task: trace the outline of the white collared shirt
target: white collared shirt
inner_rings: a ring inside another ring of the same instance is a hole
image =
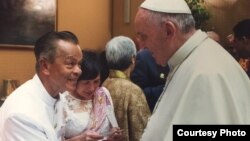
[[[14,91],[5,101],[1,108],[0,115],[0,141],[24,141],[28,140],[33,141],[60,141],[62,138],[63,130],[63,126],[61,118],[63,118],[60,112],[62,111],[61,109],[59,100],[54,98],[50,96],[42,84],[38,76],[36,74],[32,79],[26,82]]]

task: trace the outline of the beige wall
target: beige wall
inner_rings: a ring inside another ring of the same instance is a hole
[[[3,49],[1,46],[0,49],[0,97],[2,93],[2,85],[3,79],[16,79],[21,83],[29,79],[33,76],[34,72],[35,64],[35,60],[33,56],[33,53],[31,49]]]
[[[111,35],[111,1],[109,0],[58,0],[58,16],[59,14],[58,21],[58,30],[70,30],[75,33],[78,37],[82,48],[89,48],[98,50],[103,49],[106,42],[110,39]]]
[[[81,48],[90,48],[96,50],[102,50],[106,42],[110,39],[111,35],[111,1],[109,0],[58,0],[58,5],[57,9],[58,15],[58,23],[57,23],[59,31],[64,30],[69,30],[75,33],[79,37]],[[28,49],[23,48],[7,47],[0,47],[0,96],[2,91],[2,85],[3,79],[17,79],[21,84],[34,76],[35,70],[34,71],[35,60],[32,48]]]
[[[113,32],[113,36],[123,35],[128,36],[132,38],[136,37],[135,36],[134,25],[134,21],[135,15],[139,6],[143,0],[130,0],[130,21],[129,23],[125,23],[124,20],[124,0],[113,0],[113,26],[112,30]]]

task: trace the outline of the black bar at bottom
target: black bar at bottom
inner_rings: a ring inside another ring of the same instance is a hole
[[[177,141],[190,140],[195,141],[193,140],[206,141],[222,141],[231,139],[239,141],[250,141],[250,125],[173,125],[173,141]]]

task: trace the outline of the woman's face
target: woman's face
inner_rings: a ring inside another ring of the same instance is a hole
[[[76,94],[76,96],[83,100],[89,100],[93,99],[94,91],[95,93],[96,89],[100,86],[100,76],[99,74],[96,78],[89,80],[82,80],[78,81],[75,94]]]

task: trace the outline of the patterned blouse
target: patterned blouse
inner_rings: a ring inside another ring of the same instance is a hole
[[[115,70],[111,70],[109,76],[105,81],[103,85],[105,87],[109,90],[111,96],[113,101],[115,113],[118,124],[120,128],[124,130],[123,134],[124,136],[123,141],[139,141],[148,121],[149,116],[150,117],[151,113],[144,94],[140,87],[135,84],[131,81],[129,79],[123,72]]]
[[[109,115],[111,114],[114,118],[115,117],[114,112],[112,100],[109,93],[107,89],[103,87],[101,87],[95,92],[93,100],[81,100],[74,97],[72,95],[67,92],[61,95],[64,107],[64,113],[66,118],[65,121],[65,138],[71,138],[84,132],[87,130],[93,130],[99,132],[100,134],[105,136],[105,135],[109,133],[110,129],[116,125],[112,124],[113,120],[115,120],[114,122],[117,122],[116,119],[111,119]]]

